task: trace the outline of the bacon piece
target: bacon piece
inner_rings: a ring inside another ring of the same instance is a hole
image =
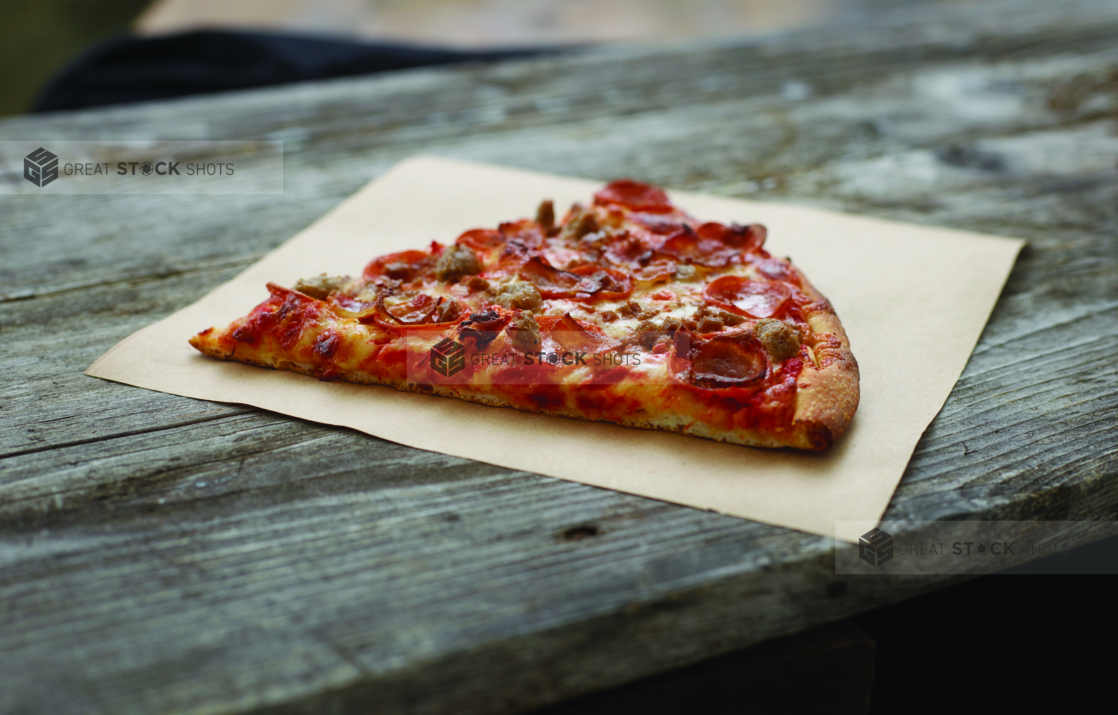
[[[738,276],[723,276],[710,283],[703,292],[707,299],[721,307],[741,315],[757,318],[769,318],[780,312],[791,298],[791,290],[782,283],[749,280]]]
[[[609,184],[594,194],[595,204],[602,206],[613,204],[620,205],[635,211],[654,213],[664,213],[672,211],[673,207],[664,191],[656,187],[629,179],[619,179]]]

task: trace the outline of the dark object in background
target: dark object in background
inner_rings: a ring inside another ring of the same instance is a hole
[[[532,711],[527,715],[678,715],[682,713],[701,713],[705,715],[777,715],[826,713],[830,715],[855,715],[869,712],[871,685],[874,678],[874,641],[847,619],[765,642],[690,666],[647,678],[612,689]]]
[[[103,43],[79,58],[47,84],[31,111],[46,112],[148,101],[290,83],[367,74],[434,65],[503,60],[557,51],[563,48],[464,51],[320,38],[287,34],[239,31],[199,31],[149,38],[125,36]]]

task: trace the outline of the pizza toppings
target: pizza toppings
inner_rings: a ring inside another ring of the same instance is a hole
[[[503,235],[500,231],[491,229],[472,229],[461,234],[456,241],[456,244],[468,247],[478,251],[484,251],[501,246],[505,240]]]
[[[582,281],[582,277],[570,272],[560,270],[550,265],[543,257],[535,256],[528,261],[520,268],[519,276],[533,284],[542,296],[549,299],[574,297]]]
[[[733,247],[745,252],[753,252],[761,248],[767,236],[767,230],[763,225],[753,224],[744,226],[735,223],[728,226],[713,222],[703,224],[696,229],[696,234],[705,240],[716,240],[727,246]]]
[[[551,232],[555,227],[555,218],[553,201],[549,200],[544,200],[539,206],[537,210],[536,223],[547,233]]]
[[[593,212],[585,209],[576,203],[572,208],[560,234],[567,239],[580,239],[589,234],[597,232],[600,227],[597,218]]]
[[[791,290],[784,284],[779,282],[750,280],[736,275],[720,277],[708,285],[704,292],[705,296],[720,307],[742,315],[757,318],[769,318],[779,313],[791,297]]]
[[[793,328],[783,321],[770,319],[760,320],[755,329],[757,336],[768,353],[776,361],[782,361],[799,353],[800,345],[800,339],[798,334]]]
[[[541,346],[541,335],[538,323],[530,313],[522,311],[516,311],[506,326],[505,331],[514,347],[522,352],[532,352],[539,351]]]
[[[726,326],[734,326],[739,325],[748,319],[738,314],[723,310],[715,306],[707,305],[701,309],[701,314],[718,320]]]
[[[493,299],[493,303],[509,309],[518,309],[532,311],[541,309],[544,304],[539,290],[530,283],[522,281],[514,281],[500,287]]]
[[[576,319],[568,312],[561,317],[551,316],[545,316],[539,319],[540,326],[547,329],[549,338],[565,351],[578,351],[592,355],[614,350],[622,345],[621,342],[604,334],[596,327]]]
[[[549,299],[565,299],[586,300],[592,298],[597,299],[616,300],[628,294],[631,289],[631,282],[622,272],[590,265],[581,266],[571,271],[566,271],[555,268],[542,257],[535,256],[521,266],[518,275],[535,286],[542,297]]]
[[[626,274],[618,270],[590,265],[585,265],[572,269],[572,273],[585,277],[580,285],[582,293],[575,296],[581,299],[593,298],[595,300],[620,300],[629,295],[632,289],[632,282]]]
[[[691,383],[697,386],[717,389],[746,386],[762,378],[766,374],[767,364],[763,351],[754,339],[746,333],[724,334],[714,338],[693,343],[689,355],[691,366]]]
[[[314,278],[308,279],[301,279],[296,282],[294,289],[318,300],[325,300],[331,293],[340,291],[349,280],[350,277],[330,276],[324,273]]]
[[[699,271],[694,265],[682,264],[675,267],[675,280],[682,282],[689,282],[694,280],[699,277]]]
[[[362,382],[378,382],[445,395],[640,426],[661,427],[744,443],[822,449],[831,441],[812,438],[820,429],[799,422],[803,401],[830,422],[818,423],[830,437],[844,429],[857,403],[857,368],[833,309],[788,260],[769,255],[764,226],[701,222],[672,206],[665,191],[628,179],[603,186],[589,205],[576,204],[558,221],[552,200],[542,201],[533,217],[465,231],[449,246],[433,242],[426,249],[395,252],[370,261],[359,278],[323,275],[298,281],[294,291],[269,284],[272,297],[225,331],[206,330],[190,341],[206,354]],[[829,375],[825,380],[799,380],[803,370]]]
[[[440,299],[441,303],[436,308],[434,314],[434,322],[441,323],[448,323],[456,321],[462,312],[457,301],[445,301]]]
[[[459,339],[464,341],[471,340],[477,349],[483,349],[489,346],[495,339],[508,322],[508,318],[496,309],[490,308],[485,310],[471,314],[466,320],[459,324],[457,331]]]
[[[366,266],[363,274],[366,279],[376,279],[382,276],[398,280],[407,281],[413,280],[425,267],[429,261],[431,255],[422,251],[408,250],[383,256],[375,259]]]
[[[673,207],[664,191],[658,188],[639,182],[627,179],[623,179],[612,182],[594,194],[595,203],[603,206],[613,204],[623,206],[634,211],[655,213],[672,211]]]
[[[660,250],[686,263],[696,264],[711,267],[721,267],[733,262],[740,261],[741,250],[734,246],[728,245],[721,240],[717,231],[708,230],[705,236],[701,231],[711,226],[722,228],[719,224],[703,224],[699,233],[687,226],[667,239],[661,247]]]
[[[418,294],[408,301],[395,305],[390,310],[386,304],[387,292],[379,292],[374,307],[358,316],[359,321],[363,323],[371,322],[383,328],[394,331],[402,327],[430,329],[450,326],[457,320],[460,310],[456,302],[441,297],[436,300],[425,294]]]
[[[721,331],[724,326],[723,321],[715,317],[704,315],[698,321],[696,325],[696,330],[700,333],[708,333]]]
[[[435,274],[440,281],[453,282],[470,275],[475,275],[482,272],[482,266],[475,253],[470,249],[460,245],[454,245],[445,249],[436,261]]]
[[[636,301],[630,300],[618,308],[617,312],[620,316],[627,317],[641,317],[647,313],[654,313],[654,310],[642,305]]]

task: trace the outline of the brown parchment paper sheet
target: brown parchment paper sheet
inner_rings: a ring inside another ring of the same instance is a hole
[[[267,297],[266,282],[287,285],[322,272],[357,275],[371,258],[389,252],[426,246],[432,239],[449,244],[464,230],[533,215],[541,198],[554,198],[558,213],[577,200],[585,202],[602,183],[420,155],[399,164],[229,282],[189,306],[123,340],[88,369],[88,375],[192,398],[247,404],[317,422],[344,426],[406,445],[853,541],[860,535],[843,531],[835,522],[879,521],[921,434],[940,409],[966,363],[1024,241],[906,224],[801,207],[669,191],[672,201],[702,220],[766,224],[770,231],[766,247],[775,255],[790,256],[837,309],[861,369],[861,403],[850,429],[827,454],[748,448],[680,435],[532,414],[373,386],[334,382],[207,358],[186,344],[190,335],[242,316]]]

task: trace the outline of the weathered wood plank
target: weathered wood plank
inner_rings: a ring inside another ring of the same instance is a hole
[[[1112,357],[1118,347],[1118,8],[1103,1],[1029,2],[891,13],[872,26],[685,48],[630,48],[502,65],[421,72],[0,123],[0,137],[286,137],[285,196],[0,198],[0,645],[4,712],[512,712],[629,680],[941,586],[935,579],[862,580],[836,578],[826,539],[412,449],[353,433],[241,407],[204,403],[86,378],[79,373],[112,343],[220,284],[400,158],[421,151],[602,178],[624,173],[675,187],[820,205],[910,220],[1020,236],[1031,239],[962,378],[918,448],[886,516],[897,518],[1113,518],[1118,508],[1118,378]]]

